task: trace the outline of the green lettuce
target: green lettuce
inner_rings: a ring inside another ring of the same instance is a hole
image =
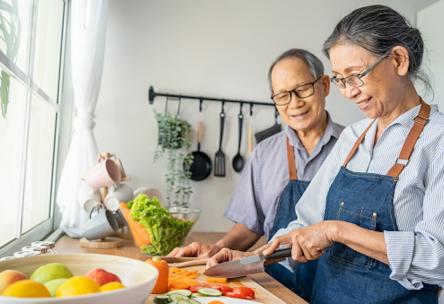
[[[177,219],[170,214],[167,209],[162,207],[157,197],[150,197],[144,194],[141,194],[128,203],[128,206],[131,210],[130,214],[133,219],[143,225],[150,236],[151,244],[142,247],[142,251],[149,255],[165,255],[180,244],[185,238],[193,225],[193,221]]]

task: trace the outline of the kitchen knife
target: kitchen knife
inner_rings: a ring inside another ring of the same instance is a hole
[[[281,261],[285,258],[291,256],[291,246],[290,248],[280,249],[271,254],[272,255],[265,256],[261,254],[249,256],[236,260],[231,261],[219,264],[211,267],[205,270],[204,275],[211,276],[233,278],[244,276],[248,274],[258,273],[264,271],[264,266]]]

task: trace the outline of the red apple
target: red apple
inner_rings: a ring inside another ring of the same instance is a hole
[[[117,282],[121,283],[121,282],[120,278],[116,275],[105,270],[100,268],[98,268],[90,271],[86,276],[93,280],[100,286],[101,286],[110,282]]]
[[[19,271],[13,270],[5,270],[0,273],[0,294],[10,285],[15,282],[21,280],[26,279],[26,278],[25,274]]]

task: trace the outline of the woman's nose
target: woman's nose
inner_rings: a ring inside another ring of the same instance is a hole
[[[341,90],[342,95],[349,99],[352,99],[357,96],[360,92],[359,88],[350,85],[346,85],[346,87],[345,88]]]

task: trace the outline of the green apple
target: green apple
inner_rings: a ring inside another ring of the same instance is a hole
[[[60,263],[51,263],[38,267],[32,274],[30,278],[33,280],[43,283],[43,284],[49,281],[62,278],[69,278],[73,276],[73,275],[69,269],[64,265]]]
[[[68,279],[65,278],[59,278],[61,279],[56,279],[49,281],[44,284],[46,288],[47,288],[50,293],[52,297],[54,297],[56,296],[56,292],[59,287]]]

